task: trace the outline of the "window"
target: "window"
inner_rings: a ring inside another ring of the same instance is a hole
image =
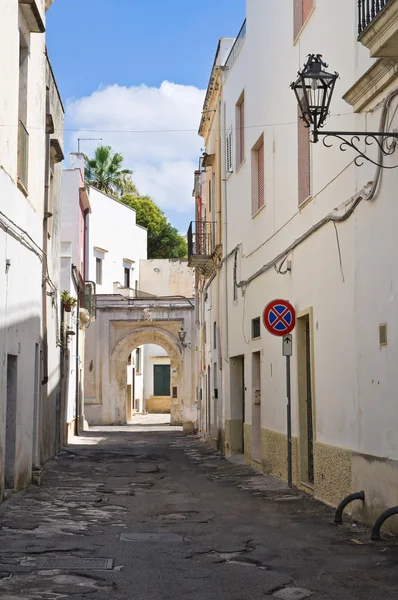
[[[214,322],[213,327],[213,348],[216,349],[217,347],[217,324],[218,323]]]
[[[210,180],[208,183],[208,201],[209,213],[213,212],[212,211],[212,183]]]
[[[130,279],[131,269],[126,267],[124,267],[124,287],[126,288],[130,288]]]
[[[314,7],[314,0],[294,0],[294,41],[299,34],[301,29],[306,22],[311,12]]]
[[[252,212],[253,216],[264,206],[265,202],[265,161],[264,140],[264,136],[262,135],[252,150]]]
[[[136,351],[136,358],[135,362],[136,368],[136,373],[139,374],[141,373],[141,348],[137,348]]]
[[[245,108],[244,95],[243,93],[240,99],[236,106],[236,164],[238,168],[243,162],[245,158]]]
[[[29,149],[29,135],[27,129],[28,95],[28,73],[29,51],[28,43],[20,30],[19,57],[19,86],[18,115],[19,119],[18,130],[18,179],[27,192],[28,184],[28,171]]]
[[[232,129],[227,133],[226,140],[226,165],[227,173],[232,173],[233,171],[232,154]]]
[[[298,192],[299,196],[298,201],[299,206],[305,202],[311,196],[311,160],[310,155],[311,151],[310,146],[310,129],[305,126],[305,122],[300,118],[298,118]]]
[[[260,317],[256,317],[258,318],[252,319],[252,339],[256,339],[261,337],[261,322]]]
[[[96,260],[96,282],[98,285],[102,285],[102,274],[103,270],[102,265],[102,259],[97,257]]]

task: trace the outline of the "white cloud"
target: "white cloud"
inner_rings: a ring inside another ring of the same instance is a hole
[[[110,146],[124,155],[126,168],[134,170],[133,179],[142,194],[150,195],[163,209],[184,212],[192,211],[193,205],[192,193],[193,185],[193,172],[197,167],[202,142],[197,133],[205,92],[195,87],[180,85],[164,81],[158,89],[144,85],[133,87],[123,87],[116,85],[98,89],[90,96],[68,102],[67,112],[68,127],[81,130],[73,133],[71,141],[76,149],[78,138],[102,138],[102,142],[82,142],[81,149],[87,154],[91,154],[98,143]],[[150,131],[150,133],[125,133],[127,131]]]

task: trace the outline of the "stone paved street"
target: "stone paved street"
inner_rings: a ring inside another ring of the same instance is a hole
[[[140,418],[124,428],[94,428],[47,465],[42,487],[33,487],[12,497],[0,507],[1,546],[0,551],[0,599],[5,600],[54,600],[91,598],[95,600],[161,600],[185,598],[192,600],[246,600],[273,598],[296,600],[309,597],[315,600],[381,600],[398,597],[398,550],[393,539],[371,544],[367,528],[348,522],[338,529],[333,523],[333,511],[308,497],[289,490],[279,481],[258,475],[249,467],[224,459],[194,436],[184,436],[180,430],[171,428],[164,417]]]

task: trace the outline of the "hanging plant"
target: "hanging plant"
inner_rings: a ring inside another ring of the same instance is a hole
[[[64,290],[61,294],[61,300],[65,312],[71,312],[72,308],[76,306],[77,302],[77,299],[71,296],[67,290]]]

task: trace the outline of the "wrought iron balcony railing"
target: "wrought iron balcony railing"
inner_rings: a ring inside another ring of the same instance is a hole
[[[19,123],[18,134],[18,178],[26,190],[28,189],[28,169],[29,147],[29,135],[22,121],[20,119]]]
[[[364,31],[372,22],[378,15],[392,0],[358,0],[358,32],[360,36]]]
[[[231,69],[235,61],[246,35],[246,20],[245,20],[238,34],[226,61],[225,66],[225,70]]]
[[[196,222],[191,222],[188,232],[188,258],[190,259],[194,257],[211,257],[215,249],[215,240],[216,222],[201,221]]]

